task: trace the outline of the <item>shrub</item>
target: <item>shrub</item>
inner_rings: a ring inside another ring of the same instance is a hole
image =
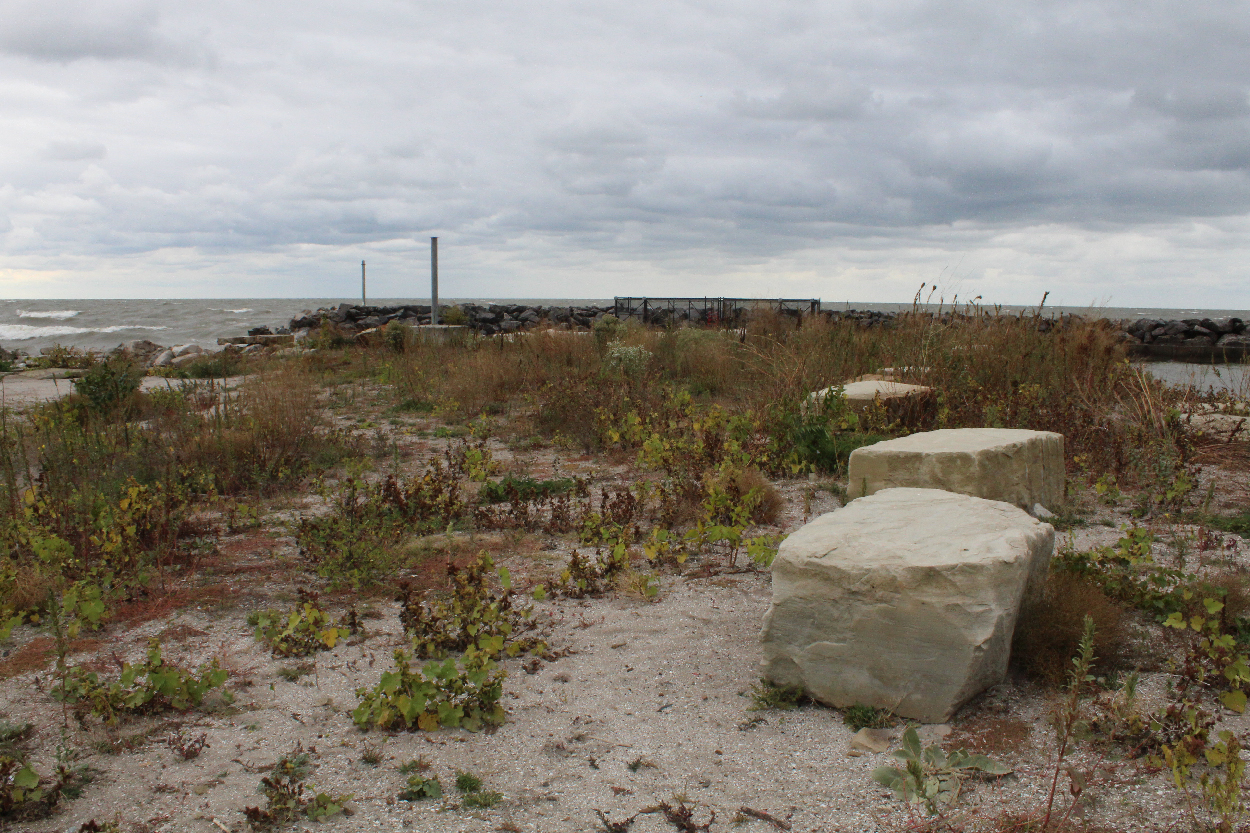
[[[504,502],[531,501],[571,492],[577,487],[577,482],[572,478],[564,478],[548,480],[539,480],[526,476],[517,478],[507,473],[499,482],[489,481],[484,483],[478,495],[480,503],[491,504]]]
[[[453,305],[440,308],[439,319],[439,324],[454,325],[464,325],[468,324],[468,318],[467,314],[461,307]]]
[[[1025,606],[1016,625],[1012,656],[1014,662],[1030,676],[1056,687],[1063,684],[1071,668],[1073,658],[1078,655],[1087,616],[1091,617],[1094,625],[1094,653],[1097,658],[1095,668],[1101,674],[1108,674],[1122,668],[1127,652],[1124,608],[1106,595],[1099,585],[1087,577],[1053,569],[1048,576],[1040,598]]]
[[[74,380],[73,384],[76,392],[85,398],[96,411],[109,413],[130,402],[139,388],[145,373],[144,369],[126,359],[120,358],[111,358],[107,360],[91,365],[82,376]]]
[[[423,658],[442,658],[453,652],[465,651],[475,645],[492,656],[505,652],[512,657],[524,651],[542,652],[546,644],[535,638],[521,638],[521,634],[535,627],[531,618],[532,607],[516,607],[517,594],[512,589],[510,576],[505,568],[494,569],[494,561],[483,551],[467,568],[462,569],[450,562],[447,567],[448,578],[453,588],[449,598],[420,599],[410,587],[404,586],[400,620],[412,640],[417,656]],[[501,589],[497,593],[489,587],[489,577],[493,572],[497,577]]]
[[[653,354],[641,345],[627,345],[617,342],[607,348],[603,361],[603,366],[605,370],[619,374],[630,380],[639,380],[646,371]]]

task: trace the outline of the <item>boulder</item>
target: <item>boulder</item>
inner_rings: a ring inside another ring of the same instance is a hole
[[[901,383],[880,378],[867,378],[862,381],[853,381],[843,385],[833,386],[810,394],[807,401],[808,407],[819,407],[830,393],[840,389],[849,408],[857,412],[865,412],[876,400],[888,405],[900,403],[912,398],[925,396],[931,393],[931,389],[924,386]]]
[[[1009,504],[933,489],[889,489],[813,520],[784,541],[772,565],[773,599],[762,626],[763,676],[779,685],[801,686],[811,698],[841,708],[859,704],[892,710],[898,715],[928,723],[945,722],[963,703],[1005,678],[1017,616],[1023,602],[1040,591],[1054,546],[1054,529]]]
[[[172,348],[175,358],[179,358],[187,355],[203,353],[203,348],[196,344],[185,344],[176,346]]]
[[[169,363],[172,367],[181,368],[191,364],[201,358],[202,353],[187,353],[174,357]]]
[[[1221,413],[1180,413],[1180,421],[1196,434],[1223,442],[1240,441],[1250,441],[1250,417]]]
[[[155,358],[150,365],[153,367],[163,367],[170,366],[175,357],[173,349],[166,349]]]
[[[1058,505],[1063,497],[1065,472],[1063,436],[1057,433],[1015,429],[970,428],[966,429],[944,429],[918,433],[856,449],[850,455],[848,469],[848,497],[857,498],[895,487],[912,487],[941,489],[1031,508],[1035,503],[1050,508]]]

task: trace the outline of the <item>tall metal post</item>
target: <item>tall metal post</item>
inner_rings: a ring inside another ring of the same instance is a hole
[[[367,306],[366,293],[366,262],[362,259],[362,306]]]
[[[439,323],[438,276],[438,237],[431,237],[431,324],[435,325]]]

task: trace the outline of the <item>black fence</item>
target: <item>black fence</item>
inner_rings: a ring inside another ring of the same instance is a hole
[[[727,326],[738,324],[753,311],[768,310],[784,315],[796,317],[819,314],[822,302],[818,299],[763,299],[707,297],[696,298],[686,297],[614,297],[614,315],[620,319],[637,318],[646,323],[665,323],[687,321],[703,324],[719,324]]]

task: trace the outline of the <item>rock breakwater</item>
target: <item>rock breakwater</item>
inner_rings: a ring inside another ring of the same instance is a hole
[[[587,329],[597,319],[613,311],[611,306],[532,306],[516,304],[493,304],[483,305],[468,303],[440,307],[440,323],[465,325],[484,335],[515,332],[540,325],[569,329],[578,328]],[[290,321],[289,330],[297,335],[326,327],[342,336],[353,336],[366,330],[382,327],[393,321],[408,325],[427,325],[431,323],[430,305],[364,306],[344,303],[335,308],[306,312]]]

